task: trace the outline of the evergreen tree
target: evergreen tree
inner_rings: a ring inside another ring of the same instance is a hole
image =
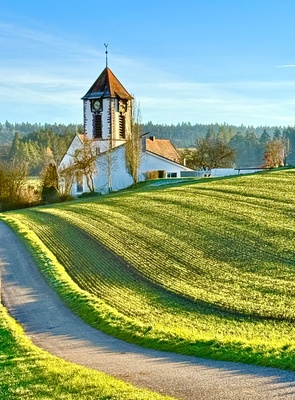
[[[280,139],[282,136],[280,129],[277,127],[276,127],[273,133],[273,139]]]
[[[53,163],[49,163],[44,172],[43,171],[42,188],[42,200],[46,202],[54,202],[59,200],[58,191],[58,175],[56,165]]]
[[[264,145],[268,142],[269,142],[271,138],[267,131],[265,130],[267,129],[264,129],[262,134],[261,135],[259,139],[259,143],[262,145]]]
[[[17,158],[18,156],[19,151],[21,146],[21,135],[19,132],[15,132],[15,133],[12,144],[9,155],[10,159],[13,160]]]

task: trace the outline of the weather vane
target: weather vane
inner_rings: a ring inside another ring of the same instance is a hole
[[[106,67],[108,67],[108,52],[107,47],[108,49],[108,44],[104,43],[104,45],[106,49],[105,53],[106,55]]]

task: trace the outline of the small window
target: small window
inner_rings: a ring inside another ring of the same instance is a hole
[[[177,172],[167,172],[167,178],[176,178],[177,176]]]

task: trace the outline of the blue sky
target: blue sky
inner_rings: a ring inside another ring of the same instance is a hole
[[[104,1],[58,0],[43,1],[31,0],[0,0],[0,122],[82,123],[82,98],[105,66],[104,43],[108,43],[110,68],[125,87],[139,101],[143,120],[167,124],[182,122],[201,123],[222,123],[252,125],[295,125],[295,2],[290,0],[170,0],[147,1],[121,0]]]

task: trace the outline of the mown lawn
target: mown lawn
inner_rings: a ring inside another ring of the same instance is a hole
[[[137,389],[120,381],[99,372],[68,363],[61,359],[50,355],[34,346],[26,337],[22,329],[7,313],[4,307],[0,305],[0,400],[22,399],[21,400],[35,399],[50,400],[87,400],[91,399],[95,400],[139,400],[168,400],[173,398],[161,396],[146,390]]]
[[[6,213],[3,217],[27,242],[41,269],[68,304],[86,320],[96,327],[121,338],[148,346],[192,355],[295,369],[295,326],[295,251],[295,198],[294,194],[295,170],[291,169],[225,179],[210,180],[173,186],[130,191],[78,202]]]

